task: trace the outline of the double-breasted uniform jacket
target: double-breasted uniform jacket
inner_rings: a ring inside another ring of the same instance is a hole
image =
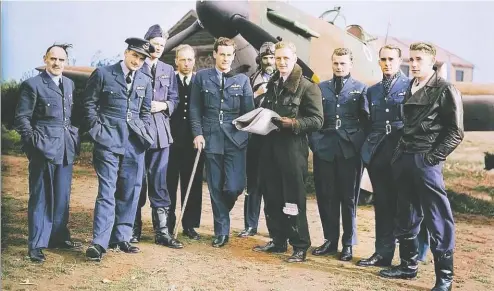
[[[151,126],[151,116],[150,112],[152,95],[152,88],[150,78],[139,70],[134,72],[132,87],[128,92],[126,83],[120,62],[113,65],[97,68],[91,75],[87,83],[84,103],[85,115],[85,120],[88,126],[90,135],[95,142],[107,148],[111,151],[118,154],[124,154],[125,150],[125,144],[128,142],[131,132],[136,134],[142,145],[141,151],[149,148],[154,142],[153,137],[155,134]]]
[[[366,119],[369,112],[368,102],[366,96],[367,86],[364,84],[354,79],[350,76],[346,81],[339,94],[336,92],[334,79],[322,82],[319,85],[323,96],[324,122],[322,129],[316,132],[310,133],[309,139],[311,150],[321,159],[331,162],[340,150],[345,158],[347,159],[359,154],[365,139],[365,135],[364,131],[366,124]]]
[[[367,97],[370,109],[370,131],[362,147],[361,153],[363,162],[368,165],[371,161],[373,156],[386,138],[398,135],[394,140],[398,141],[399,137],[402,133],[403,123],[403,118],[402,113],[404,100],[408,87],[410,83],[410,79],[404,75],[400,74],[391,86],[389,93],[386,95],[382,81],[370,87],[367,91]],[[390,155],[391,158],[392,151]]]
[[[195,73],[193,73],[190,80],[188,80],[188,86],[186,86],[182,83],[178,74],[175,75],[176,81],[178,85],[179,98],[179,102],[174,112],[171,116],[171,120],[170,122],[171,128],[171,132],[174,139],[174,145],[181,145],[192,146],[193,140],[192,132],[189,120],[190,104],[191,94],[191,90],[192,84],[195,78]]]
[[[224,138],[227,138],[240,149],[245,148],[248,142],[249,134],[246,132],[237,130],[232,121],[236,118],[254,109],[252,88],[250,86],[248,77],[243,74],[239,74],[226,78],[223,91],[221,93],[221,84],[217,72],[215,68],[201,70],[197,73],[192,84],[191,94],[190,117],[193,136],[203,135],[205,139],[205,153],[220,154],[224,154]]]
[[[14,124],[16,129],[20,134],[23,142],[23,149],[29,155],[34,150],[41,152],[45,158],[54,164],[62,164],[64,159],[65,152],[68,164],[73,163],[75,156],[79,150],[80,144],[78,129],[71,124],[71,119],[73,100],[74,82],[65,76],[61,76],[64,90],[63,95],[57,83],[56,85],[46,71],[44,71],[38,75],[25,81],[21,85],[21,94],[16,111],[16,115]]]
[[[175,76],[174,70],[172,66],[158,60],[156,67],[156,74],[154,84],[152,101],[166,102],[168,106],[167,110],[154,113],[151,114],[151,125],[154,135],[153,137],[154,143],[150,148],[156,149],[157,148],[166,148],[173,142],[172,133],[170,127],[170,118],[175,110],[179,102],[177,82]],[[140,70],[151,78],[152,77],[151,69],[146,61]]]
[[[305,78],[299,65],[295,64],[294,68],[280,90],[278,84],[280,76],[278,71],[274,74],[269,82],[261,107],[273,110],[282,117],[295,118],[297,123],[292,130],[273,131],[265,136],[253,136],[253,138],[260,139],[259,172],[259,180],[261,184],[271,183],[265,179],[269,176],[269,171],[277,171],[283,177],[282,181],[270,181],[276,184],[281,182],[283,189],[278,190],[283,194],[285,202],[294,203],[299,205],[300,199],[305,199],[305,187],[304,183],[307,175],[308,157],[308,148],[307,133],[320,129],[323,123],[323,113],[321,101],[321,93],[317,85]],[[278,168],[274,165],[270,165],[268,161],[274,159],[282,167]],[[271,149],[277,152],[276,157],[266,157],[272,155]]]

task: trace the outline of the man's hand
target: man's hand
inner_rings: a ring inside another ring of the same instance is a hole
[[[194,144],[194,148],[203,150],[205,145],[205,140],[203,136],[204,135],[199,135],[195,137],[193,142]]]
[[[440,162],[440,160],[430,152],[426,153],[425,152],[424,157],[425,163],[430,166],[435,166],[439,164]]]
[[[277,118],[279,117],[273,117],[271,120],[273,124],[275,124],[278,128],[283,129],[281,128],[291,129],[295,126],[296,120],[291,118],[285,117]]]
[[[267,85],[266,87],[267,84],[264,84],[260,86],[254,93],[254,98],[267,92],[267,87],[266,89]]]
[[[154,101],[152,101],[151,104],[151,113],[154,113],[167,110],[168,108],[168,106],[166,102]]]

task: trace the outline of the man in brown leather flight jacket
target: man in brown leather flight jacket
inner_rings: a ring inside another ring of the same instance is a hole
[[[434,69],[436,51],[435,47],[427,43],[413,43],[410,47],[410,64],[414,78],[407,92],[403,108],[404,122],[403,135],[398,144],[391,162],[396,184],[401,186],[398,190],[398,219],[395,234],[400,241],[401,265],[379,272],[382,276],[390,278],[415,278],[418,270],[418,246],[417,237],[422,219],[431,235],[431,249],[434,256],[436,283],[432,290],[451,290],[453,273],[453,251],[455,244],[455,226],[450,205],[446,193],[442,170],[446,158],[459,145],[463,138],[463,108],[461,95],[453,85],[440,77]]]

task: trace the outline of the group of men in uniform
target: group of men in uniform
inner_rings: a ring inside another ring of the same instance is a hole
[[[201,238],[194,228],[199,227],[201,210],[202,168],[204,163],[214,218],[213,247],[223,247],[230,239],[230,211],[247,185],[247,194],[244,206],[245,228],[238,236],[244,237],[256,234],[262,196],[265,206],[264,211],[271,241],[265,245],[255,247],[254,251],[273,253],[287,252],[287,240],[294,248],[287,262],[303,262],[311,244],[307,221],[305,183],[307,179],[309,147],[313,153],[316,195],[325,241],[311,253],[318,256],[337,253],[339,239],[340,207],[343,227],[341,261],[352,260],[352,247],[356,242],[356,210],[363,166],[367,167],[375,193],[376,249],[372,257],[358,261],[358,266],[390,266],[397,238],[400,249],[401,265],[380,271],[381,276],[392,278],[412,278],[417,276],[419,249],[417,236],[423,223],[429,231],[436,272],[436,284],[433,290],[451,290],[453,270],[454,223],[442,176],[443,162],[463,139],[462,101],[458,90],[434,72],[435,48],[428,43],[413,43],[410,48],[410,63],[414,79],[410,80],[400,72],[401,50],[389,44],[379,50],[379,62],[383,72],[383,80],[369,88],[351,76],[352,52],[346,48],[335,49],[332,56],[333,79],[316,84],[304,76],[298,63],[295,44],[285,41],[263,44],[258,57],[259,70],[250,78],[231,69],[237,46],[233,40],[221,36],[214,44],[215,67],[194,73],[194,50],[183,44],[176,49],[177,75],[171,66],[159,61],[167,36],[158,25],[150,27],[144,38],[128,38],[123,60],[113,65],[97,68],[90,77],[84,95],[84,127],[94,141],[93,162],[99,184],[94,213],[93,240],[86,252],[87,259],[99,261],[108,248],[115,248],[127,253],[137,253],[140,249],[131,244],[141,241],[141,209],[148,195],[151,205],[155,244],[181,249],[184,245],[173,237],[178,183],[180,179],[183,200],[197,151],[205,151],[201,156],[182,224],[185,235],[193,239]],[[15,121],[29,159],[29,255],[32,261],[44,261],[43,247],[78,248],[82,245],[72,241],[67,226],[73,159],[79,148],[78,129],[71,125],[73,81],[61,75],[67,55],[67,46],[53,45],[44,55],[47,70],[23,83]],[[256,107],[270,109],[280,116],[270,121],[278,128],[263,136],[238,130],[231,122]]]

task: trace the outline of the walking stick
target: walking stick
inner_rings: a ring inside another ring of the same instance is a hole
[[[175,225],[173,237],[176,239],[178,234],[178,225],[181,224],[182,217],[183,213],[185,210],[189,196],[191,188],[195,175],[195,174],[199,160],[202,148],[198,147],[196,156],[193,168],[188,185],[187,191],[186,194],[184,201],[181,206],[180,212],[178,218],[175,223],[177,223]]]

